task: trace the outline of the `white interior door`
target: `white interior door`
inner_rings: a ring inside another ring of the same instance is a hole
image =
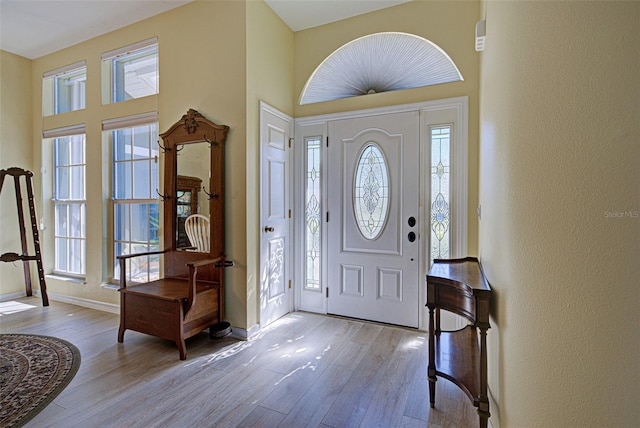
[[[329,123],[328,184],[328,313],[414,327],[419,326],[419,206],[419,112],[408,112],[333,121]]]
[[[261,127],[260,131],[261,149],[261,178],[260,269],[260,323],[262,328],[291,311],[292,305],[290,282],[292,276],[291,263],[291,241],[290,182],[289,140],[292,133],[293,119],[267,105],[261,103]]]

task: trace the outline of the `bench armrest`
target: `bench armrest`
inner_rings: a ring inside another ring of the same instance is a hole
[[[125,255],[121,255],[116,257],[119,262],[120,268],[120,288],[126,288],[126,260],[132,258],[141,256],[156,255],[166,253],[163,249],[162,251],[157,251],[137,253]]]

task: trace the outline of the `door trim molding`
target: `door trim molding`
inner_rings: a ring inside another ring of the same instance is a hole
[[[413,111],[420,111],[420,133],[421,145],[425,143],[427,128],[427,116],[431,112],[451,109],[455,110],[458,132],[456,138],[457,143],[452,157],[458,166],[455,178],[453,200],[457,206],[452,218],[455,229],[465,233],[453,233],[452,238],[452,257],[467,256],[468,247],[468,138],[468,95],[437,100],[383,107],[294,118],[295,140],[294,146],[302,147],[303,137],[299,131],[306,127],[314,127],[314,134],[320,134],[324,140],[328,134],[328,125],[330,121]],[[304,196],[302,179],[303,175],[304,150],[299,150],[294,157],[293,183],[294,213],[294,246],[296,255],[303,249],[304,205]],[[294,309],[317,311],[319,307],[312,308],[302,307],[300,299],[302,287],[303,258],[296,256],[294,264]],[[420,209],[425,210],[424,185],[426,178],[424,170],[425,154],[421,153],[420,194]],[[425,249],[427,239],[422,239],[420,278],[424,278],[429,268],[427,261],[423,260],[429,253]],[[427,310],[421,305],[419,324],[419,329],[427,331]],[[419,300],[426,303],[426,280],[419,284]],[[322,282],[326,277],[326,248],[324,248],[322,255],[323,259]],[[323,313],[327,313],[324,284],[319,294],[323,299]],[[322,162],[326,162],[326,148],[323,144]],[[419,228],[424,234],[428,230],[424,224]],[[322,239],[326,246],[326,226]],[[326,189],[326,176],[322,182]],[[323,205],[327,199],[323,194]]]
[[[320,124],[334,120],[355,118],[385,114],[422,110],[440,110],[457,106],[464,106],[465,113],[468,109],[468,96],[457,97],[438,100],[391,106],[357,110],[345,112],[332,113],[314,116],[308,116],[299,118],[295,118],[295,124],[303,126],[305,125]]]
[[[262,189],[263,167],[263,162],[265,155],[265,151],[263,141],[266,136],[262,133],[267,126],[267,113],[288,123],[289,138],[293,137],[294,133],[294,119],[290,116],[265,102],[261,100],[259,103],[260,110],[259,117],[259,155],[258,166],[259,188]],[[262,289],[261,272],[264,265],[262,258],[262,248],[264,243],[265,235],[262,231],[264,220],[262,216],[263,212],[263,207],[265,202],[263,193],[260,190],[258,212],[259,223],[258,256],[258,289],[257,296],[258,311],[257,316],[260,329],[266,326],[265,319],[260,302],[262,301]],[[293,217],[288,223],[288,240],[285,249],[285,284],[294,277],[295,269],[293,265],[295,241],[293,225]],[[289,178],[285,182],[285,186],[288,187],[289,197],[286,202],[289,208],[293,207],[294,197],[292,193],[294,189],[294,149],[295,145],[291,144],[287,149],[288,174]],[[294,302],[295,288],[288,291],[287,312],[294,310]],[[290,140],[284,143],[289,144]]]

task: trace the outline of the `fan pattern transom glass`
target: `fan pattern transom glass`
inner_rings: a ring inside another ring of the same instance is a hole
[[[427,86],[464,80],[457,67],[447,53],[434,43],[426,39],[412,34],[395,32],[385,32],[368,35],[354,40],[340,47],[325,59],[314,71],[304,86],[300,99],[300,105],[363,95]]]

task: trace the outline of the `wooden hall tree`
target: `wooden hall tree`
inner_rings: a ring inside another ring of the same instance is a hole
[[[174,341],[178,348],[182,360],[186,359],[185,339],[224,321],[224,267],[231,264],[225,260],[224,247],[224,147],[229,126],[215,124],[191,108],[185,115],[168,130],[160,135],[163,141],[162,148],[165,153],[164,192],[162,196],[164,213],[163,233],[164,249],[160,251],[119,256],[121,305],[118,341],[123,342],[125,330],[130,329]],[[194,175],[200,171],[203,184],[202,192],[207,195],[196,209],[210,217],[209,253],[194,251],[194,245],[178,245],[178,194],[177,175]],[[129,260],[136,257],[162,254],[164,258],[164,278],[146,283],[127,284],[126,266]]]

